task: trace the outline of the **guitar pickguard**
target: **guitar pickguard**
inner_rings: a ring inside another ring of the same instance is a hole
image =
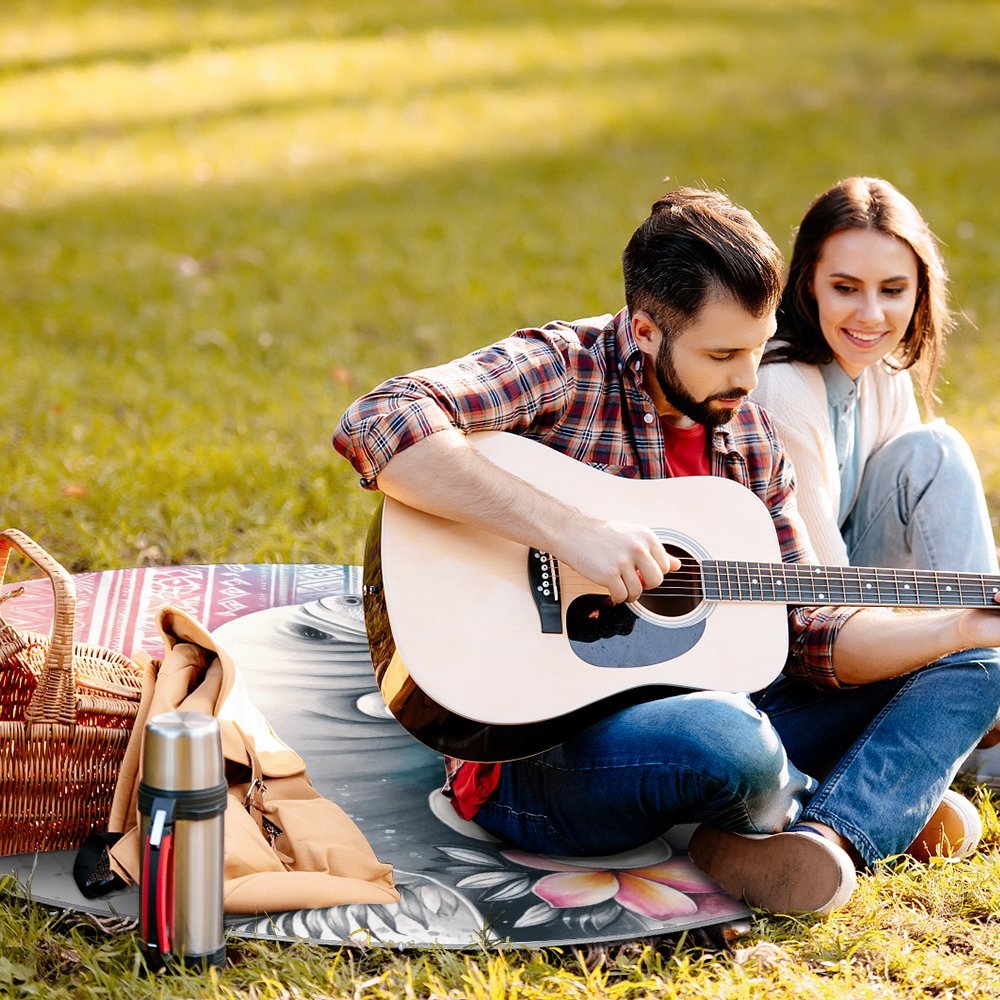
[[[566,631],[571,648],[580,659],[594,666],[612,668],[642,667],[675,659],[694,648],[702,637],[706,626],[704,619],[685,625],[662,625],[640,618],[625,604],[614,605],[606,595],[586,594],[574,599],[566,611]]]

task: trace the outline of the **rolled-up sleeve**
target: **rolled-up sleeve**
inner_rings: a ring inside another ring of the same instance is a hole
[[[489,430],[523,431],[535,425],[551,425],[565,410],[570,389],[566,354],[573,346],[571,342],[542,330],[521,331],[490,347],[444,365],[389,379],[351,404],[339,422],[333,436],[333,447],[354,466],[365,488],[376,488],[378,474],[393,456],[421,440],[444,429],[456,428],[466,433]]]
[[[360,476],[361,485],[368,489],[376,488],[377,475],[394,455],[420,440],[438,431],[454,426],[445,412],[432,397],[407,394],[405,386],[392,384],[401,380],[390,380],[352,404],[339,421],[333,437],[334,448],[350,462]]]
[[[818,688],[835,687],[847,687],[838,679],[833,666],[833,650],[836,637],[843,624],[861,609],[828,606],[813,608],[794,608],[789,616],[790,641],[789,656],[785,666],[785,674],[805,681]]]

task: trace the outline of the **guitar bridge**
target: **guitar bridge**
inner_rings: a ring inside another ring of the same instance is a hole
[[[532,595],[538,611],[542,633],[563,633],[561,596],[559,586],[559,573],[557,560],[548,553],[530,547],[528,554],[528,577]]]

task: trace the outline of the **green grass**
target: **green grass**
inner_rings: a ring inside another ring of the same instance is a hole
[[[0,327],[3,349],[1,520],[30,532],[71,569],[215,561],[356,561],[372,500],[329,446],[331,428],[350,399],[388,374],[448,359],[524,325],[617,309],[621,302],[619,250],[664,183],[718,186],[755,211],[783,247],[809,198],[842,175],[871,172],[891,178],[921,207],[944,243],[963,320],[950,348],[941,411],[967,435],[980,461],[992,509],[1000,513],[1000,372],[995,344],[1000,318],[1000,202],[993,196],[1000,169],[1000,4],[993,0],[869,4],[860,0],[545,0],[424,0],[99,2],[6,0],[0,20]],[[844,914],[826,922],[757,919],[750,939],[777,949],[726,954],[674,942],[661,952],[621,949],[594,966],[573,955],[401,957],[239,943],[216,991],[225,996],[347,995],[382,996],[756,996],[997,995],[998,857],[996,830],[988,849],[970,865],[873,876]],[[90,936],[8,896],[3,905],[0,993],[159,995],[160,986],[135,978],[132,941]]]
[[[0,508],[76,570],[152,562],[285,560],[356,561],[369,502],[328,444],[330,430],[350,398],[388,374],[449,358],[525,324],[614,310],[620,305],[619,250],[662,186],[661,178],[723,187],[757,212],[783,245],[810,196],[852,171],[886,174],[914,198],[948,246],[957,304],[970,318],[955,337],[944,393],[947,414],[974,441],[993,501],[1000,500],[990,352],[1000,301],[996,274],[1000,211],[990,194],[997,174],[1000,4],[972,2],[902,4],[686,2],[462,3],[219,3],[56,4],[6,3],[0,46],[0,293],[7,373],[0,409],[8,439]]]
[[[956,997],[991,1000],[1000,994],[1000,920],[1000,831],[993,798],[979,797],[986,828],[986,847],[968,863],[925,866],[912,862],[865,877],[848,907],[828,919],[754,916],[750,932],[723,949],[697,933],[609,948],[534,951],[398,953],[325,948],[308,944],[282,945],[256,941],[230,941],[227,968],[209,975],[145,976],[140,969],[133,932],[108,937],[79,917],[66,916],[26,903],[8,887],[0,884],[0,995],[93,998],[108,996],[264,998],[335,997],[383,1000],[399,997],[468,997],[484,1000],[574,997],[638,1000],[649,997],[757,998],[813,998]]]

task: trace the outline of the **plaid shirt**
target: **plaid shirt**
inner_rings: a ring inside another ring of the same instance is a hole
[[[630,478],[664,478],[668,476],[661,423],[642,382],[645,357],[633,339],[627,309],[618,314],[521,330],[495,344],[451,363],[390,379],[351,405],[333,435],[334,447],[354,465],[365,488],[376,488],[378,473],[396,453],[439,430],[455,426],[466,432],[501,430],[524,435],[597,468]],[[714,430],[710,460],[712,474],[737,481],[761,497],[772,515],[784,561],[815,561],[796,507],[793,470],[765,412],[748,399],[730,422]],[[854,610],[828,607],[789,610],[790,652],[784,671],[821,687],[840,686],[832,667],[832,648],[837,632]],[[451,777],[462,763],[455,761],[448,769]]]

